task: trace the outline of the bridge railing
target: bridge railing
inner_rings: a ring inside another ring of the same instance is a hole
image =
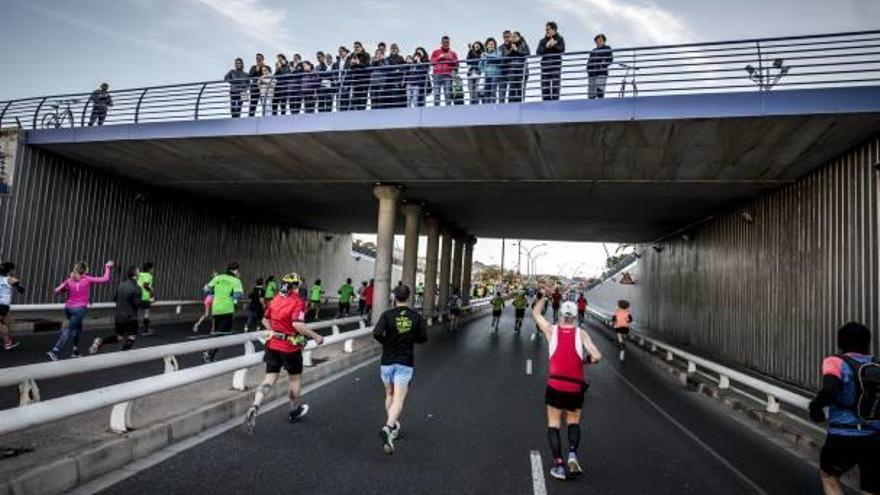
[[[787,404],[799,412],[808,412],[809,398],[785,388],[717,363],[645,335],[641,332],[631,331],[634,339],[638,341],[641,346],[649,346],[652,352],[662,351],[666,354],[665,359],[670,362],[679,359],[687,364],[687,374],[694,374],[701,371],[711,373],[709,377],[718,383],[718,387],[723,390],[732,389],[732,383],[737,383],[764,395],[764,399],[753,397],[753,399],[763,402],[766,406],[766,411],[770,413],[781,413],[780,404]],[[611,326],[611,316],[588,306],[588,312],[591,316],[607,326]]]
[[[466,105],[485,105],[561,99],[568,100],[596,97],[635,98],[648,95],[764,91],[785,89],[875,85],[880,81],[880,30],[713,42],[621,48],[599,55],[585,51],[564,53],[560,58],[544,56],[485,58],[450,63],[368,66],[225,81],[218,80],[110,91],[113,103],[106,115],[105,125],[254,117],[290,113],[291,104],[299,112],[357,111],[412,106]],[[101,120],[91,93],[73,93],[5,101],[0,101],[0,126],[39,129],[86,127]],[[458,76],[450,78],[436,77],[446,68],[454,69]],[[452,88],[450,99],[433,94],[446,87]]]
[[[264,352],[255,350],[254,341],[260,339],[262,332],[253,332],[120,352],[116,352],[70,360],[5,368],[0,376],[0,387],[19,385],[20,407],[0,411],[0,435],[59,420],[112,405],[110,421],[111,431],[124,432],[131,428],[130,412],[132,400],[152,395],[233,372],[233,389],[245,390],[247,368],[261,363]],[[165,362],[164,374],[145,378],[43,401],[40,400],[37,381],[129,365],[161,359]],[[367,327],[360,316],[308,324],[312,330],[332,328],[333,334],[324,338],[324,345],[343,343],[343,352],[352,353],[354,340],[370,335],[374,327]],[[244,344],[244,355],[179,371],[176,356],[229,347]],[[303,352],[304,365],[311,366],[310,352],[316,347],[315,341],[309,341]],[[487,302],[466,307],[465,311],[472,313],[487,307]],[[342,331],[340,326],[358,323],[358,330]]]

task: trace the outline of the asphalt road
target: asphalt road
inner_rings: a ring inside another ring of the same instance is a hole
[[[820,494],[815,468],[725,414],[720,405],[681,386],[635,351],[624,365],[616,361],[614,346],[595,329],[590,331],[607,360],[587,370],[592,384],[586,399],[580,454],[587,474],[578,480],[560,481],[550,479],[543,398],[547,362],[545,342],[529,339],[534,324],[528,320],[521,335],[512,332],[512,315],[506,314],[497,336],[488,329],[489,318],[479,318],[456,333],[432,332],[430,342],[418,350],[415,377],[402,419],[403,434],[392,457],[382,453],[378,431],[384,421],[383,396],[377,366],[367,366],[306,395],[312,409],[306,420],[292,426],[286,422],[286,406],[261,414],[252,437],[235,428],[142,471],[101,493],[130,495],[159,493],[264,494],[289,493],[342,494],[535,494],[530,459],[533,449],[542,454],[547,493],[656,494]],[[533,359],[533,375],[526,375],[526,360]]]
[[[137,363],[122,367],[42,381],[38,383],[43,401],[49,399],[155,375],[162,374],[164,370],[164,362],[160,360],[152,362]],[[0,373],[2,368],[44,362],[50,362],[46,353],[54,344],[58,337],[58,332],[23,334],[14,336],[22,345],[19,349],[12,351],[0,351]],[[207,322],[203,323],[200,334],[195,335],[191,332],[193,322],[176,324],[158,324],[152,325],[156,335],[138,338],[135,348],[170,344],[188,341],[194,338],[210,338],[207,334],[211,325]],[[0,390],[0,409],[18,406],[18,387],[5,387]],[[85,353],[95,337],[112,334],[112,330],[108,329],[99,330],[91,329],[83,332],[80,344],[80,352]],[[201,353],[177,356],[180,369],[202,364]],[[220,360],[243,355],[243,345],[221,349],[216,359]],[[119,352],[121,344],[107,345],[100,353]],[[320,314],[324,320],[334,318],[336,311],[328,308]],[[236,331],[241,331],[245,323],[244,319],[240,317],[232,328]],[[330,334],[331,330],[327,329],[321,333]]]

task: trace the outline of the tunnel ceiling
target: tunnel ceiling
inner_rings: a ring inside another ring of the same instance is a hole
[[[346,232],[369,232],[375,230],[376,206],[371,187],[377,183],[400,184],[405,200],[425,203],[427,209],[454,226],[478,236],[591,241],[648,242],[767,191],[786,186],[880,130],[880,112],[830,114],[725,116],[698,118],[630,118],[541,123],[517,121],[504,125],[469,125],[465,122],[440,126],[417,125],[357,130],[311,130],[301,127],[282,133],[276,129],[256,134],[215,132],[187,137],[136,137],[128,134],[112,139],[51,140],[44,131],[28,137],[35,145],[133,180],[159,187],[234,201],[244,207],[296,225]],[[328,114],[264,120],[312,123],[340,115]],[[191,126],[241,126],[243,121],[187,122]],[[420,110],[388,110],[391,117]],[[363,112],[377,118],[387,111]],[[454,114],[456,108],[436,110]]]

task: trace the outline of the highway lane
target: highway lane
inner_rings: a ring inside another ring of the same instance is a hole
[[[187,493],[337,493],[378,494],[401,493],[534,494],[530,455],[534,449],[541,453],[548,493],[740,494],[745,493],[790,494],[820,493],[815,468],[725,414],[714,401],[689,391],[634,352],[624,365],[615,361],[615,347],[595,329],[590,330],[607,360],[587,370],[592,382],[584,412],[581,454],[587,475],[578,480],[559,482],[547,476],[548,456],[543,399],[547,360],[545,343],[528,339],[534,323],[527,321],[520,336],[512,332],[512,315],[506,314],[497,336],[488,329],[489,318],[476,319],[456,334],[434,331],[430,342],[418,351],[415,378],[402,421],[404,434],[393,457],[383,454],[377,432],[385,419],[377,365],[365,367],[305,396],[313,409],[303,423],[286,424],[286,406],[262,414],[252,437],[235,428],[142,471],[102,492],[108,494]],[[532,359],[533,375],[526,375],[528,359]]]

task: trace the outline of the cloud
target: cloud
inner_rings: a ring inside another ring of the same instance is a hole
[[[628,33],[632,43],[648,42],[653,43],[676,43],[693,41],[693,36],[682,18],[648,1],[594,0],[540,0],[549,10],[555,10],[561,14],[569,14],[574,16],[582,23],[596,32],[602,31],[617,32],[616,39],[621,39],[620,33]]]
[[[284,7],[272,7],[262,4],[261,0],[194,0],[198,3],[210,8],[216,13],[233,23],[241,34],[261,42],[274,46],[288,45],[293,41],[288,31],[287,12]]]

